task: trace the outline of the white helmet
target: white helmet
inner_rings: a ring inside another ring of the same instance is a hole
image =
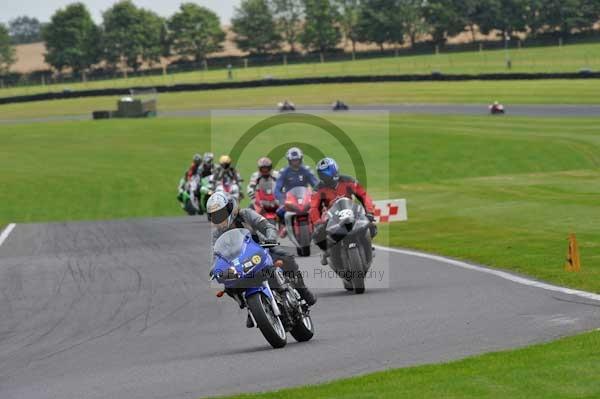
[[[292,147],[287,151],[286,156],[287,160],[290,161],[294,160],[298,160],[302,161],[303,159],[303,154],[302,150],[296,147]]]
[[[235,216],[234,211],[236,207],[236,203],[234,199],[229,197],[223,192],[217,192],[212,195],[209,198],[206,206],[208,219],[215,225],[222,225],[225,221],[228,228],[231,224]]]

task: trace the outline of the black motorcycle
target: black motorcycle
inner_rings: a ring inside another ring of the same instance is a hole
[[[332,110],[335,111],[347,111],[349,110],[349,106],[343,102],[339,100],[332,104]]]
[[[336,200],[328,211],[329,217],[326,227],[328,246],[330,250],[329,263],[332,268],[343,281],[345,289],[361,295],[365,290],[365,279],[372,262],[373,256],[371,241],[371,235],[369,229],[370,222],[362,205],[358,204],[347,198],[343,197]]]

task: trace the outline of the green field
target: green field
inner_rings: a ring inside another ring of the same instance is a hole
[[[392,245],[420,249],[516,271],[559,284],[600,292],[600,228],[596,219],[600,212],[600,134],[597,119],[455,117],[447,116],[392,116],[390,126],[391,145],[386,158],[377,134],[385,129],[387,121],[380,117],[348,114],[336,116],[366,156],[367,167],[381,177],[370,181],[370,190],[379,198],[387,189],[385,170],[389,168],[389,195],[408,199],[410,221],[393,225],[389,231]],[[210,123],[207,118],[72,122],[1,126],[0,138],[0,223],[182,215],[175,200],[177,181],[192,153],[208,149]],[[578,233],[583,267],[582,273],[565,273],[563,267],[567,245],[566,238],[570,232]],[[247,178],[257,157],[267,151],[268,137],[250,147],[239,165]],[[339,158],[344,168],[351,171],[349,162],[336,145],[323,140],[321,150]],[[308,131],[304,126],[288,125],[283,132],[287,138],[300,139]],[[246,128],[250,122],[245,116],[226,120],[232,132]],[[227,134],[213,140],[220,147],[230,144]]]
[[[295,388],[261,394],[251,394],[227,397],[229,399],[260,399],[267,398],[290,399],[318,398],[371,399],[380,398],[465,399],[474,398],[498,399],[589,398],[600,398],[600,331],[590,333],[564,339],[548,344],[538,345],[519,350],[487,354],[450,363],[391,370],[314,386]]]
[[[510,104],[600,104],[600,79],[584,80],[499,81],[443,82],[418,82],[398,83],[309,85],[297,86],[176,93],[159,95],[159,111],[167,112],[172,111],[223,109],[246,107],[270,107],[275,109],[277,103],[288,97],[294,101],[300,110],[306,105],[326,105],[339,98],[351,105],[401,104],[406,103],[417,104],[422,103],[489,104],[496,99],[505,103],[510,110]],[[92,110],[107,109],[116,109],[117,97],[94,97],[68,100],[58,100],[17,104],[0,105],[0,120],[49,117],[67,115],[82,115],[91,116]]]
[[[471,74],[482,73],[527,72],[576,72],[583,68],[600,69],[600,44],[580,44],[576,45],[514,49],[509,50],[513,65],[511,72],[506,69],[504,50],[461,52],[414,56],[393,57],[352,61],[298,64],[264,67],[235,68],[234,77],[237,81],[262,79],[266,77],[291,78],[319,76],[412,74],[428,74],[434,71],[450,74],[465,73]],[[164,76],[144,77],[62,84],[29,86],[0,89],[0,97],[30,94],[52,91],[61,91],[65,89],[78,90],[104,88],[143,86],[170,85],[181,83],[216,82],[228,80],[226,70],[210,70],[209,64],[209,70],[181,73]]]

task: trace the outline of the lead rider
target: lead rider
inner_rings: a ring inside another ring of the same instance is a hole
[[[216,192],[207,200],[207,212],[208,218],[215,229],[213,233],[213,245],[221,235],[230,230],[238,228],[244,228],[250,231],[255,241],[260,243],[269,244],[277,244],[277,229],[263,217],[252,209],[246,208],[240,209],[234,199],[221,192]],[[288,254],[280,248],[273,247],[269,250],[274,262],[279,260],[283,262],[282,268],[286,276],[290,276],[294,286],[300,295],[310,307],[316,303],[316,298],[312,292],[305,286],[303,278],[293,256]]]

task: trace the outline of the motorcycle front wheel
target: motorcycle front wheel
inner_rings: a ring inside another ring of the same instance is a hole
[[[351,274],[351,282],[353,287],[356,294],[363,294],[365,290],[365,269],[363,266],[363,260],[360,254],[358,246],[353,247],[348,249],[349,270]]]
[[[192,216],[197,214],[198,211],[194,206],[191,200],[188,199],[185,203],[184,209],[188,215]]]
[[[287,337],[285,329],[279,317],[276,316],[271,305],[270,299],[265,295],[261,293],[258,293],[247,298],[247,304],[261,332],[265,338],[273,348],[281,348],[285,346],[287,342]]]

